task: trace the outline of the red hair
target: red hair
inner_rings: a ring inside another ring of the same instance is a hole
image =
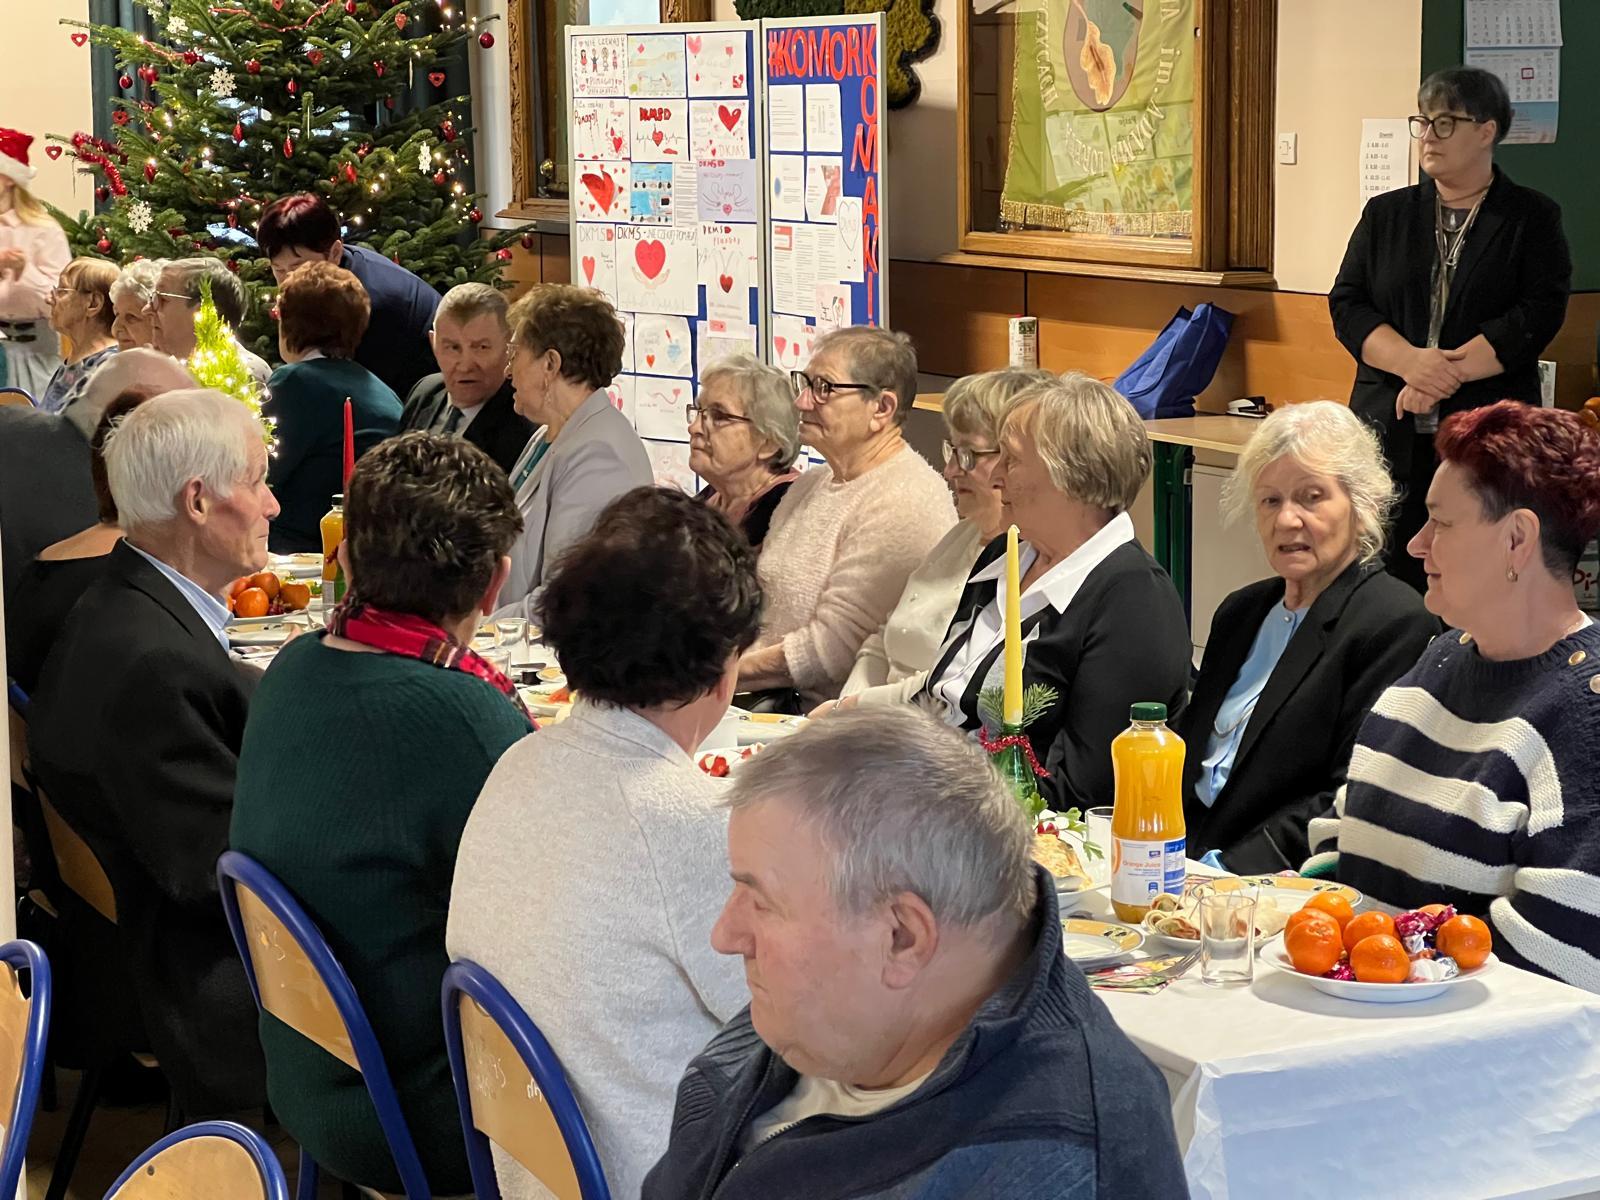
[[[258,223],[256,239],[263,254],[270,260],[286,249],[304,247],[319,253],[325,253],[341,235],[338,218],[322,198],[311,193],[299,193],[281,197],[268,205]]]
[[[1539,518],[1544,562],[1557,577],[1570,575],[1587,544],[1600,532],[1600,433],[1576,414],[1507,400],[1450,416],[1440,426],[1435,445],[1441,459],[1466,469],[1488,519],[1498,520],[1516,509],[1529,509]]]

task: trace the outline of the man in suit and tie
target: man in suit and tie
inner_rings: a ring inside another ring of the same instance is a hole
[[[31,711],[29,742],[40,783],[68,824],[88,842],[111,879],[117,908],[117,933],[146,1031],[183,1116],[189,1119],[259,1107],[266,1098],[255,1008],[218,899],[214,864],[228,843],[237,762],[251,693],[260,673],[229,655],[225,592],[232,580],[265,567],[269,524],[279,508],[266,482],[268,460],[262,427],[244,405],[214,390],[187,389],[156,396],[131,412],[108,439],[104,453],[107,477],[127,537],[111,553],[109,567],[72,610],[41,672]]]
[[[536,427],[514,410],[514,390],[506,374],[509,340],[508,305],[502,294],[487,284],[469,283],[453,287],[440,302],[429,337],[441,371],[422,378],[406,397],[400,431],[417,430],[460,436],[484,451],[509,474]]]

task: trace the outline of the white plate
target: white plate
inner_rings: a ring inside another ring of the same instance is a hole
[[[705,774],[712,775],[706,765],[713,756],[720,755],[727,760],[730,770],[737,768],[747,759],[742,757],[746,751],[752,752],[751,757],[763,747],[764,743],[757,742],[750,745],[732,746],[702,746],[694,756],[695,763]],[[725,776],[711,776],[715,778],[725,778]]]
[[[1432,998],[1461,983],[1477,979],[1498,964],[1497,958],[1492,952],[1481,966],[1443,981],[1390,984],[1340,980],[1308,975],[1295,969],[1286,951],[1281,933],[1261,948],[1260,959],[1271,966],[1325,994],[1343,999],[1373,1003],[1408,1003]]]
[[[231,645],[239,646],[280,646],[288,640],[290,627],[299,628],[303,633],[307,626],[305,619],[293,620],[283,616],[257,618],[235,618],[228,623],[226,630]]]
[[[1209,881],[1217,892],[1225,892],[1243,889],[1255,889],[1260,897],[1271,897],[1282,911],[1291,912],[1301,907],[1315,894],[1332,893],[1343,896],[1354,908],[1358,908],[1363,900],[1362,894],[1350,886],[1331,880],[1293,876],[1262,875],[1258,876],[1221,876]]]
[[[1126,924],[1082,918],[1062,918],[1063,952],[1076,964],[1085,968],[1105,965],[1116,961],[1137,950],[1145,941],[1144,932]]]
[[[302,580],[320,578],[324,564],[322,555],[312,552],[283,555],[270,554],[267,569],[281,576]]]

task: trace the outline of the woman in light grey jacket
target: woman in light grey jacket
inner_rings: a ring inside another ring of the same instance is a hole
[[[507,602],[497,615],[532,617],[535,598],[561,552],[590,530],[604,506],[630,489],[652,483],[653,473],[642,442],[625,416],[613,406],[604,390],[621,370],[624,334],[615,310],[598,292],[569,285],[545,285],[534,288],[511,308],[511,374],[516,412],[540,426],[510,473],[525,531],[511,551],[511,574],[503,594]]]

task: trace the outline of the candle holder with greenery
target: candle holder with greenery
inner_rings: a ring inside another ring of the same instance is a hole
[[[1037,780],[1049,773],[1039,764],[1025,730],[1058,700],[1057,690],[1043,684],[1030,684],[1023,691],[1021,722],[1009,725],[1003,720],[1004,688],[995,687],[980,691],[978,707],[985,724],[980,733],[980,743],[989,754],[995,767],[1039,832],[1052,832],[1069,834],[1082,844],[1085,858],[1093,860],[1104,856],[1101,848],[1089,840],[1087,827],[1078,808],[1070,808],[1062,812],[1051,812],[1038,788]],[[991,734],[989,729],[999,729],[998,734]]]

